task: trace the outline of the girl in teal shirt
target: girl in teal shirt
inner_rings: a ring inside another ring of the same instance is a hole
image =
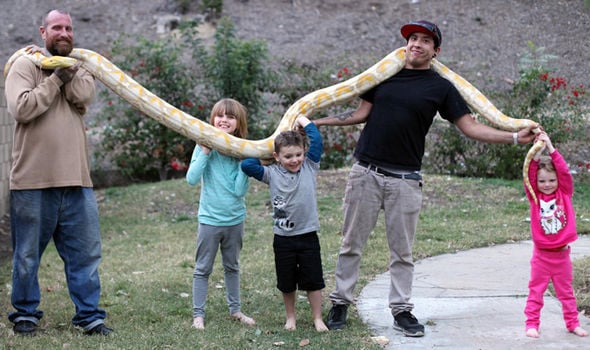
[[[204,329],[205,323],[205,305],[208,287],[208,281],[218,249],[221,251],[227,300],[231,317],[247,325],[255,325],[255,320],[241,313],[239,256],[242,246],[242,239],[244,232],[244,220],[246,215],[245,198],[249,183],[248,177],[240,170],[240,160],[220,153],[203,145],[196,145],[186,177],[189,186],[201,183],[201,191],[199,203],[196,261],[193,277],[193,328]],[[210,123],[217,128],[229,134],[242,138],[247,137],[247,112],[245,106],[232,99],[222,99],[214,105],[210,117]]]

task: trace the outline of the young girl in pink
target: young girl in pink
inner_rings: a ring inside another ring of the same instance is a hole
[[[545,142],[545,146],[534,158],[529,167],[528,176],[537,201],[525,186],[525,191],[530,203],[531,232],[534,248],[531,260],[531,272],[529,284],[529,293],[525,307],[526,323],[526,336],[539,338],[540,313],[544,303],[543,296],[551,280],[556,294],[562,305],[563,315],[566,327],[571,332],[579,336],[587,336],[588,332],[580,327],[577,305],[572,285],[573,273],[569,244],[577,239],[577,235],[574,209],[572,204],[573,186],[573,180],[565,161],[559,152],[554,148],[548,135],[543,131],[537,138]],[[545,149],[549,152],[549,156],[540,157]]]

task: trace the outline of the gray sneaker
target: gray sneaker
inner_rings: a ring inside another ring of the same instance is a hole
[[[404,311],[394,316],[394,323],[393,328],[402,332],[405,336],[412,337],[420,337],[424,336],[424,326],[418,322],[418,320],[408,311]]]

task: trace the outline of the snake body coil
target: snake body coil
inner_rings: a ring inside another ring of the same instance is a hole
[[[208,124],[176,108],[143,87],[108,60],[94,51],[75,48],[68,57],[45,57],[39,53],[28,54],[24,48],[14,53],[5,65],[4,74],[6,76],[13,62],[20,56],[24,56],[33,61],[37,66],[48,69],[71,66],[79,60],[86,69],[105,85],[140,111],[169,128],[199,143],[217,150],[225,154],[240,158],[251,157],[266,159],[272,158],[274,139],[280,132],[291,129],[296,119],[301,116],[309,117],[322,109],[351,100],[399,72],[405,65],[405,48],[398,48],[363,72],[345,81],[310,93],[301,98],[288,108],[273,135],[261,140],[251,140],[241,139],[223,132]],[[434,58],[432,68],[456,87],[473,111],[484,117],[491,123],[504,130],[517,131],[530,125],[538,125],[531,120],[510,118],[498,110],[483,94],[464,79]],[[542,142],[534,144],[526,157],[523,166],[523,176],[526,182],[528,167],[533,157],[543,144]],[[527,182],[527,186],[532,194],[532,187]]]

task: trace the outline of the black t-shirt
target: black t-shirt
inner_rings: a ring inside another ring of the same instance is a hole
[[[447,80],[432,70],[418,70],[402,69],[400,72],[378,85],[361,96],[365,100],[372,103],[372,108],[358,142],[355,152],[355,157],[359,160],[365,161],[386,168],[414,171],[420,171],[425,144],[425,138],[438,111],[443,118],[451,122],[470,112],[468,106],[455,87]]]

